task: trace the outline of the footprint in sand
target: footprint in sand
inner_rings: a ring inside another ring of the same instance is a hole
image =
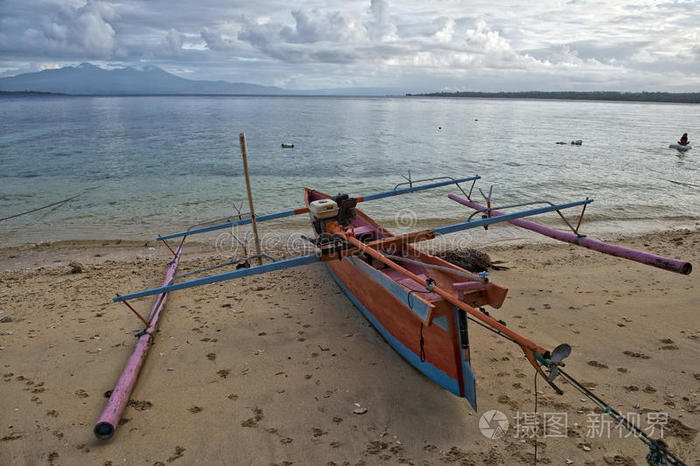
[[[44,386],[44,382],[40,382],[40,383],[36,385],[34,389],[31,390],[32,393],[41,393],[47,390]],[[87,392],[86,395],[87,397]]]
[[[218,371],[217,372],[217,373],[221,378],[226,379],[230,373],[231,371],[228,369],[222,369]]]
[[[130,399],[126,405],[132,407],[138,411],[144,411],[149,409],[154,405],[149,401],[142,401]]]
[[[204,409],[198,406],[193,406],[189,408],[188,407],[188,411],[193,414],[201,413],[203,410]]]
[[[388,448],[388,444],[384,442],[378,441],[370,441],[366,449],[365,453],[375,455]]]
[[[248,419],[242,422],[240,426],[245,427],[256,428],[258,423],[264,418],[263,414],[263,410],[257,407],[252,409],[254,417]]]
[[[183,457],[183,453],[187,450],[186,449],[180,446],[176,446],[175,449],[174,455],[170,456],[167,460],[168,463],[171,463],[176,460],[182,457]]]
[[[208,360],[213,361],[216,359],[216,354],[214,353],[208,353],[206,356]]]
[[[598,362],[598,361],[593,360],[588,362],[588,365],[594,367],[602,369],[607,369],[608,367],[606,364]]]
[[[646,359],[650,359],[650,356],[648,356],[640,352],[624,351],[623,354],[624,354],[631,357],[636,358]]]

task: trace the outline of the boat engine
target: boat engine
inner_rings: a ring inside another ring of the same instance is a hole
[[[328,225],[334,222],[343,227],[350,226],[356,215],[355,209],[357,202],[356,198],[351,198],[346,194],[339,194],[330,199],[320,199],[310,203],[309,209],[313,224],[315,230],[319,235],[328,231]]]

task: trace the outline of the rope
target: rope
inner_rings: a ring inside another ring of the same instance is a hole
[[[26,211],[9,216],[8,217],[0,218],[0,222],[11,219],[28,214],[52,207],[59,207],[66,203],[79,197],[91,190],[99,188],[100,186],[89,188],[71,197],[37,208]]]
[[[622,426],[643,442],[649,448],[649,452],[646,457],[647,463],[651,466],[663,466],[667,465],[676,466],[688,466],[674,454],[668,450],[667,445],[660,439],[654,440],[642,430],[624,417],[617,411],[562,369],[558,367],[559,373],[575,388],[600,408]],[[518,344],[513,339],[469,316],[467,316],[469,320],[474,322],[496,334],[512,342]],[[535,381],[535,409],[537,409],[537,399],[536,372]],[[535,438],[535,462],[537,458],[537,443]]]
[[[535,404],[534,408],[535,428],[535,433],[534,456],[534,466],[537,466],[538,443],[537,436],[537,423],[538,401],[538,396],[537,381],[538,373],[536,370],[534,377],[534,388]]]
[[[419,356],[421,362],[425,362],[426,358],[424,346],[423,325],[424,327],[423,321],[421,321],[420,328],[419,346],[420,346]],[[407,295],[407,303],[410,309],[413,311],[413,306],[411,298],[412,293],[421,293],[428,294],[433,292],[429,289],[425,291],[410,289]],[[429,284],[434,282],[433,278],[428,277],[427,282]]]
[[[420,358],[421,362],[425,362],[426,357],[425,356],[424,344],[423,329],[423,322],[421,322],[420,327],[420,341],[419,339],[420,345]]]
[[[570,375],[560,368],[558,372],[578,390],[617,422],[647,445],[649,449],[649,453],[646,458],[649,465],[653,466],[662,465],[684,466],[687,465],[674,454],[668,450],[666,444],[661,440],[656,440],[652,438],[600,398],[584,386]]]

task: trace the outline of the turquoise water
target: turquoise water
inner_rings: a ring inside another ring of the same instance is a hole
[[[96,188],[70,203],[0,223],[2,245],[66,239],[140,239],[175,230],[204,219],[232,214],[234,205],[246,199],[237,133],[246,132],[256,209],[259,214],[301,206],[304,185],[332,193],[345,192],[356,195],[392,189],[410,169],[414,178],[481,175],[484,179],[477,185],[486,191],[493,183],[493,205],[544,199],[561,202],[591,197],[597,200],[587,210],[585,226],[587,232],[642,232],[674,226],[695,226],[700,216],[700,145],[682,156],[667,147],[686,131],[692,141],[700,136],[700,112],[699,105],[557,101],[401,98],[268,97],[0,97],[0,218],[69,197],[90,187]],[[455,188],[443,189],[364,204],[362,208],[388,226],[410,227],[460,221],[468,211],[445,198]],[[277,222],[271,228],[306,229],[306,219],[298,218],[286,223]],[[583,146],[555,145],[575,139],[583,139]],[[280,143],[294,143],[295,149],[281,149]]]

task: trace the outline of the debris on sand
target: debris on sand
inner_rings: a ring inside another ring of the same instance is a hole
[[[509,268],[501,265],[503,261],[492,261],[489,255],[479,250],[468,248],[459,248],[461,249],[448,250],[436,253],[435,255],[453,264],[472,272],[476,273],[486,271],[490,268],[494,270],[506,270]]]

